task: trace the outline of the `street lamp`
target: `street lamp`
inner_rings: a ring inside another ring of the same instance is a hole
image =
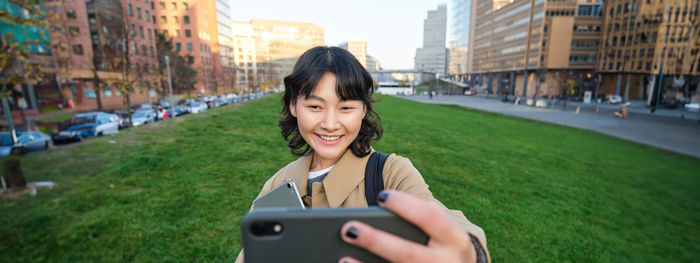
[[[174,105],[173,98],[172,85],[171,76],[169,56],[167,55],[165,55],[164,59],[165,59],[167,70],[168,83],[170,96],[169,102],[170,100],[170,107],[174,115],[175,112],[174,109],[175,103]]]

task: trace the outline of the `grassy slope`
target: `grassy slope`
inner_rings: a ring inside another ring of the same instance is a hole
[[[423,174],[437,198],[451,208],[463,210],[469,219],[485,228],[493,260],[506,262],[531,261],[693,261],[700,253],[700,192],[699,160],[579,130],[471,111],[456,107],[419,104],[385,96],[376,107],[385,124],[385,137],[374,148],[384,152],[393,152],[409,157]],[[17,200],[0,200],[0,254],[21,261],[233,261],[240,248],[238,223],[265,180],[277,170],[294,159],[288,152],[276,126],[280,98],[276,95],[242,105],[230,106],[203,113],[122,132],[115,137],[104,137],[22,158],[24,170],[29,180],[55,180],[60,185],[53,190],[42,190],[37,197],[24,196]]]

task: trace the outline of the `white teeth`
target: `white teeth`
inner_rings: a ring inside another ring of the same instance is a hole
[[[338,139],[342,136],[324,136],[318,135],[324,140],[329,141],[333,141]]]

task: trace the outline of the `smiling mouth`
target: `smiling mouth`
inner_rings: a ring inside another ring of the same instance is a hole
[[[343,135],[332,136],[328,136],[316,134],[320,139],[323,144],[327,144],[332,145],[338,143],[343,136]]]

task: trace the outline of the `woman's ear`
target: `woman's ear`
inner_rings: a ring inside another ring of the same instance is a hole
[[[296,100],[292,100],[289,105],[289,110],[292,116],[296,118],[297,117],[296,110]]]

